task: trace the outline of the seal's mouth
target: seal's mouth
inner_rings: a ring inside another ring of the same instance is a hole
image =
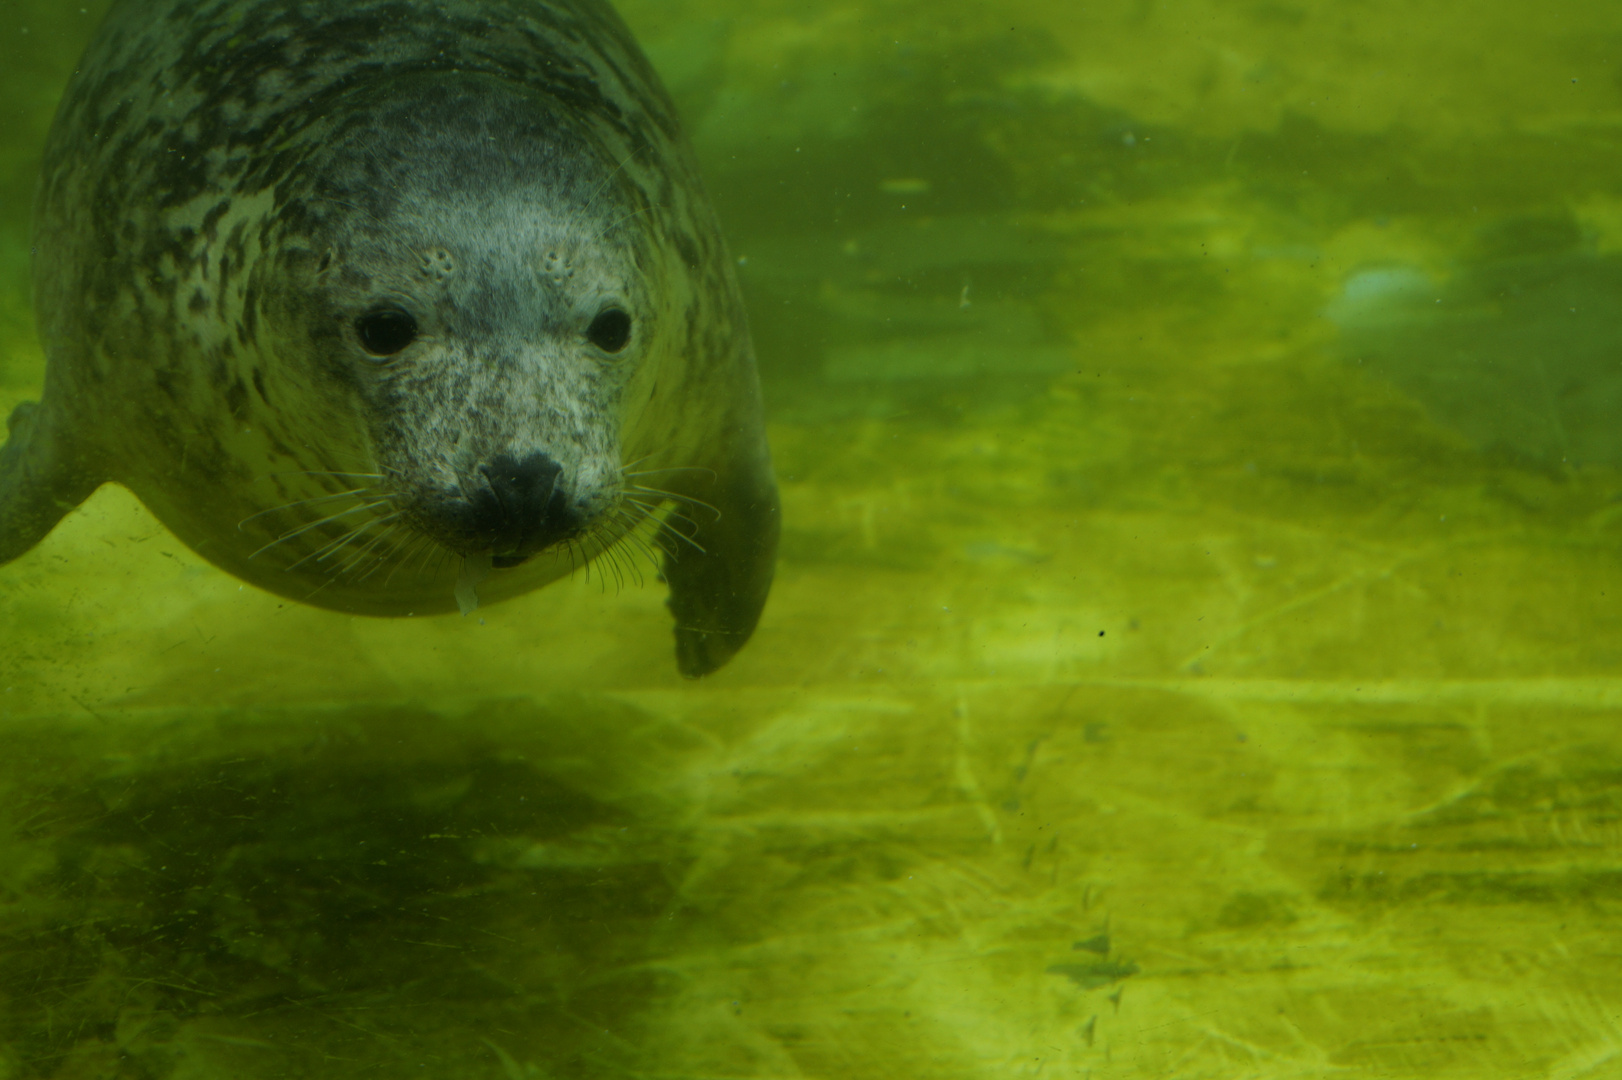
[[[501,555],[492,557],[491,564],[493,569],[513,569],[528,561],[531,555]]]

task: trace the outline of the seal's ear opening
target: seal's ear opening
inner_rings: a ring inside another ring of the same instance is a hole
[[[21,556],[43,539],[66,514],[82,502],[100,486],[101,478],[77,461],[77,448],[60,434],[54,412],[31,402],[21,403],[8,418],[9,438],[0,451],[0,566]]]
[[[748,641],[758,621],[772,584],[781,517],[776,487],[768,467],[751,469],[747,475],[721,476],[714,490],[703,495],[720,512],[714,520],[702,524],[692,535],[693,545],[681,544],[666,555],[663,573],[670,590],[667,604],[674,618],[677,664],[683,677],[698,678],[718,670]]]

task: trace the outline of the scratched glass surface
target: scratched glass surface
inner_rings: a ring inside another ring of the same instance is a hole
[[[179,545],[123,490],[105,488],[0,580],[0,1077],[313,1077],[1604,1077],[1622,1054],[1616,936],[1622,925],[1622,423],[1622,7],[1594,2],[1100,0],[980,3],[637,0],[622,7],[686,115],[751,304],[786,515],[779,580],[756,639],[726,671],[695,685],[676,678],[658,584],[614,590],[583,576],[467,618],[351,619],[245,589]],[[55,100],[103,5],[10,0],[0,10],[0,409],[36,394],[43,366],[28,310],[26,217],[37,157]]]

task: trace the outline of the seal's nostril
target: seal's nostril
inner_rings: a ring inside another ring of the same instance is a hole
[[[500,455],[480,468],[499,504],[514,516],[527,518],[542,515],[557,489],[557,480],[562,470],[558,463],[545,454],[534,453],[521,460],[512,455]]]
[[[467,528],[477,543],[494,551],[504,565],[515,565],[525,557],[577,533],[582,525],[571,506],[565,484],[561,482],[562,466],[544,453],[534,453],[522,458],[503,454],[478,467],[488,489],[469,498]]]

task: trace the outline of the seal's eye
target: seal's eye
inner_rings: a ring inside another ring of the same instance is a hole
[[[624,311],[614,307],[603,311],[596,316],[588,328],[587,337],[595,345],[606,352],[616,353],[622,350],[630,339],[632,324],[631,317]]]
[[[416,320],[407,312],[397,309],[382,309],[362,315],[356,322],[356,331],[361,344],[367,352],[380,357],[392,356],[402,351],[414,341],[418,332]]]

